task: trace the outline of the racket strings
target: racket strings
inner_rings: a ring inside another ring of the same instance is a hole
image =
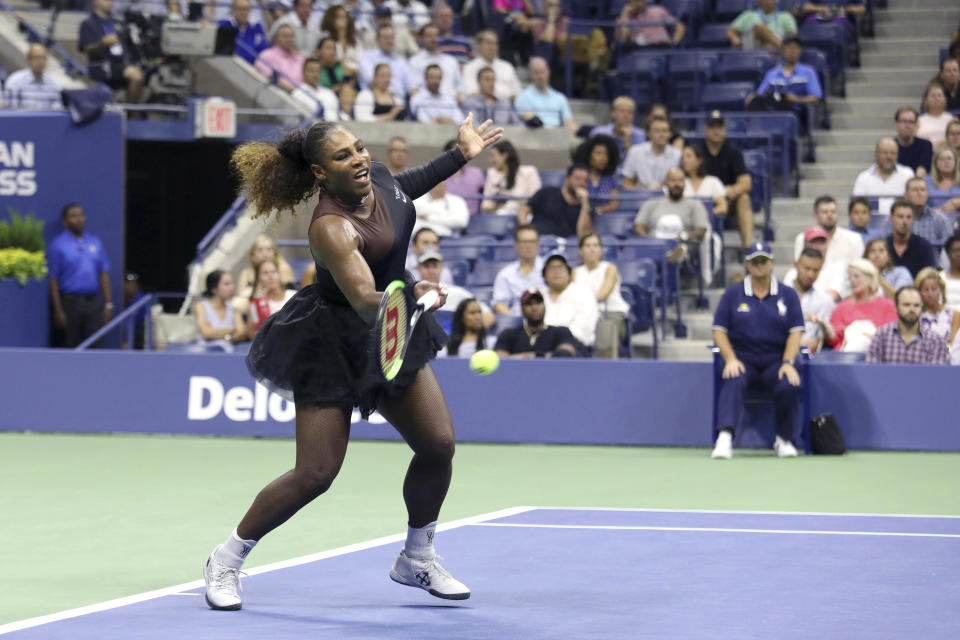
[[[407,337],[409,319],[406,296],[404,291],[400,289],[391,293],[386,304],[386,313],[379,337],[379,353],[382,369],[385,375],[394,366],[396,362],[401,361],[404,353]]]

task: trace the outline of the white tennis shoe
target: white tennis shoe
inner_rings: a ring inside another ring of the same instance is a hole
[[[715,446],[711,454],[711,458],[716,459],[729,459],[733,458],[732,435],[729,430],[723,430],[719,432],[716,441]]]
[[[774,446],[777,456],[782,458],[787,457],[797,457],[798,453],[796,448],[791,442],[784,439],[778,435],[775,439]]]
[[[205,599],[210,608],[216,610],[239,610],[242,606],[242,602],[238,592],[241,588],[240,581],[240,570],[229,567],[216,559],[216,554],[223,545],[218,545],[207,560],[203,570],[203,575],[206,586]]]
[[[418,560],[408,557],[402,550],[389,574],[390,578],[396,582],[404,585],[423,589],[435,597],[452,600],[462,600],[470,597],[470,590],[463,584],[451,576],[438,562],[438,556],[428,560]]]

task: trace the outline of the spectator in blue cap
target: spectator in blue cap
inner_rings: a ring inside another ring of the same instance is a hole
[[[755,242],[746,249],[746,266],[748,273],[743,282],[732,285],[725,291],[716,309],[713,326],[713,338],[724,361],[717,408],[717,423],[719,430],[712,458],[731,459],[734,429],[738,426],[743,409],[744,394],[747,388],[759,388],[773,393],[778,432],[773,446],[779,457],[795,457],[798,453],[793,443],[799,395],[800,377],[795,365],[804,329],[804,321],[799,298],[795,290],[772,277],[773,253],[766,242]]]

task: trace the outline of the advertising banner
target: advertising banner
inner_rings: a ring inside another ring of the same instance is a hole
[[[181,354],[98,350],[83,352],[31,349],[0,349],[0,430],[182,434],[229,436],[290,437],[294,434],[295,406],[253,383],[240,356],[229,354]],[[713,385],[711,363],[583,360],[505,360],[494,374],[480,377],[470,371],[466,359],[439,359],[431,363],[441,384],[460,442],[589,444],[710,447]],[[811,366],[811,415],[829,411],[836,415],[850,448],[960,451],[960,433],[946,417],[955,413],[953,389],[960,387],[960,367],[904,365],[824,364]],[[351,438],[399,440],[394,429],[374,415],[368,423],[355,415]],[[745,446],[767,446],[773,437],[773,419],[741,430]],[[905,399],[918,397],[922,389],[923,403]]]
[[[98,119],[83,126],[75,126],[67,112],[36,112],[0,110],[0,218],[6,219],[9,208],[23,215],[31,213],[45,222],[44,239],[48,243],[62,231],[61,212],[67,203],[79,203],[87,215],[87,232],[101,238],[111,266],[110,280],[114,300],[119,301],[124,259],[124,144],[121,114],[105,113]],[[31,307],[22,309],[23,322],[46,323],[46,312]]]

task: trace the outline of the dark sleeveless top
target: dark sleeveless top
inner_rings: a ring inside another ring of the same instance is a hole
[[[381,115],[389,112],[396,105],[393,103],[379,103],[375,101],[372,115]],[[406,116],[406,109],[402,109],[395,117],[394,120],[404,120]]]
[[[426,165],[408,170],[394,176],[379,162],[371,162],[372,193],[375,198],[374,211],[367,219],[360,219],[347,212],[324,193],[314,210],[311,223],[326,215],[335,215],[345,218],[353,225],[361,239],[359,249],[370,268],[378,291],[383,291],[392,280],[404,280],[406,255],[416,216],[413,202],[467,163],[458,147],[433,159]],[[329,302],[347,304],[346,298],[327,269],[318,263],[315,282],[320,297]],[[315,248],[311,246],[311,252],[316,262],[317,254]]]

